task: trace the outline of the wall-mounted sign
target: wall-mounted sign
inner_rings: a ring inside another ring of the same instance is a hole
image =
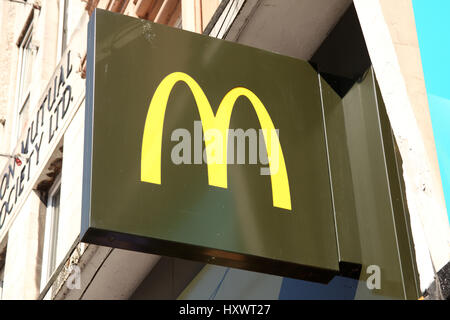
[[[319,80],[316,72],[307,62],[97,9],[89,24],[83,199],[82,240],[91,243],[197,260],[258,271],[271,272],[325,282],[339,272],[339,264],[335,224],[333,212]]]
[[[83,81],[75,69],[81,63],[78,51],[74,54],[71,50],[67,50],[40,99],[37,105],[32,106],[34,109],[13,153],[19,154],[23,161],[10,161],[0,177],[0,241],[5,237],[10,226],[29,192],[33,189],[44,170],[46,163],[58,144],[78,105]]]

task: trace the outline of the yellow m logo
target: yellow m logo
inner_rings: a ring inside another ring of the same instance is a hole
[[[263,131],[271,175],[273,203],[274,207],[291,210],[291,202],[288,178],[284,158],[277,134],[270,138],[276,140],[268,143],[268,132],[274,132],[274,125],[264,105],[254,93],[244,87],[237,87],[229,91],[222,100],[215,116],[206,96],[201,88],[193,78],[183,72],[174,72],[165,77],[156,90],[150,103],[145,123],[142,146],[141,163],[141,181],[156,184],[161,184],[161,161],[162,137],[165,113],[170,93],[177,82],[182,81],[190,88],[198,108],[204,132],[215,130],[219,132],[223,138],[218,154],[220,159],[214,163],[207,162],[209,184],[216,187],[227,188],[227,160],[228,130],[231,116],[236,100],[241,96],[245,96],[253,105]],[[206,139],[205,146],[209,158],[208,150],[211,150],[210,146],[213,142]]]

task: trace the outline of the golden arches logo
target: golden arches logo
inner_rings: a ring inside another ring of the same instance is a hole
[[[157,88],[150,103],[145,123],[142,145],[141,164],[141,181],[156,184],[161,184],[161,161],[162,137],[165,113],[170,93],[177,82],[183,81],[190,89],[196,102],[204,132],[211,130],[217,130],[224,137],[220,147],[222,151],[218,153],[221,160],[214,163],[207,163],[209,185],[227,189],[227,162],[228,130],[232,112],[236,101],[239,97],[244,96],[252,103],[262,129],[266,147],[271,175],[273,206],[285,209],[291,210],[291,201],[288,177],[283,154],[279,140],[276,134],[271,137],[274,141],[268,143],[268,132],[274,132],[275,129],[271,118],[262,102],[252,91],[242,87],[237,87],[229,91],[223,98],[215,115],[205,94],[196,81],[187,74],[180,72],[174,72],[165,77]],[[213,142],[208,139],[205,143],[208,159],[208,150],[211,150],[210,146]],[[277,152],[277,157],[271,156]]]

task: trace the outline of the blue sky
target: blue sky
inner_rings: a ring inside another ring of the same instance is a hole
[[[414,11],[423,67],[432,123],[439,163],[444,192],[446,198],[447,212],[450,221],[450,111],[450,0],[413,0]]]

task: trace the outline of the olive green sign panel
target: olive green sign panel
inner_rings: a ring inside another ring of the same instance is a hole
[[[86,105],[85,155],[84,166],[82,240],[91,243],[190,259],[251,270],[274,273],[318,281],[327,281],[340,271],[328,165],[319,80],[317,74],[307,62],[97,9],[89,24]],[[279,152],[277,171],[274,164],[250,163],[251,138],[247,138],[245,164],[194,164],[198,149],[205,150],[207,141],[199,140],[194,122],[202,120],[203,130],[212,129],[221,132],[228,129],[277,129],[279,134],[271,137],[273,144],[259,144],[257,153],[270,154]],[[179,129],[190,134],[192,163],[175,164],[171,156],[180,141],[171,135]],[[270,166],[272,175],[261,175],[261,168]]]

